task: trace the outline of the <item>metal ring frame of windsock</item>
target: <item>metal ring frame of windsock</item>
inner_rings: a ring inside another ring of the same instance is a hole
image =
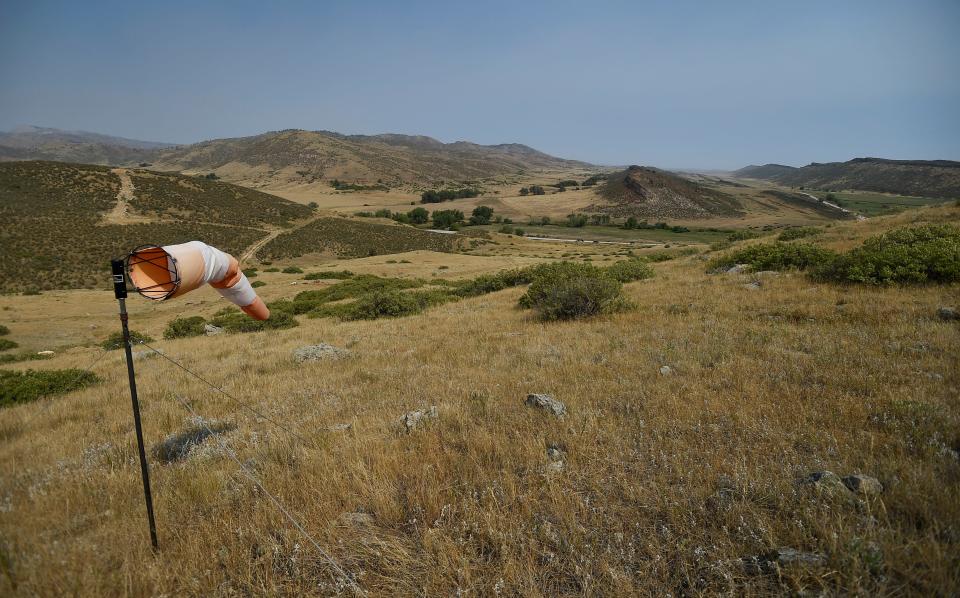
[[[256,320],[266,320],[269,316],[269,310],[263,301],[256,294],[247,278],[240,269],[238,260],[232,256],[200,241],[191,241],[186,243],[164,246],[146,245],[135,248],[126,259],[126,265],[130,280],[141,295],[151,300],[164,300],[181,296],[205,284],[210,284],[224,297],[239,307],[245,313]]]

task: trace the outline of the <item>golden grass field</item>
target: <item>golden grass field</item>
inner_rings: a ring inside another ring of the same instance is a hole
[[[655,264],[656,278],[625,285],[636,310],[582,321],[541,323],[515,305],[523,289],[513,289],[429,309],[418,316],[364,323],[302,318],[297,329],[157,342],[153,345],[307,438],[302,442],[207,388],[160,357],[137,359],[138,380],[148,447],[187,427],[181,396],[203,417],[236,424],[223,438],[368,595],[748,595],[792,594],[955,595],[960,587],[960,358],[960,326],[936,318],[938,306],[960,304],[958,285],[890,288],[820,284],[797,272],[762,278],[760,290],[747,290],[752,275],[708,275],[699,255]],[[63,396],[5,409],[0,424],[0,593],[25,596],[324,595],[350,592],[312,546],[209,440],[181,464],[150,462],[161,550],[150,552],[122,352],[114,351],[95,366],[104,383]],[[13,338],[30,350],[88,344],[119,329],[111,292],[86,290],[0,297],[0,313]],[[559,256],[571,247],[494,235],[497,245],[484,255],[416,253],[338,261],[319,257],[290,260],[309,272],[329,268],[396,276],[462,277]],[[960,207],[938,207],[829,227],[821,240],[833,248],[850,247],[867,235],[912,222],[959,222]],[[208,288],[162,306],[131,298],[131,327],[158,337],[167,321],[179,315],[209,315],[225,303]],[[818,494],[797,481],[821,470],[876,476],[885,488],[876,498]],[[823,555],[825,562],[755,571],[741,560],[783,547]],[[7,369],[85,367],[100,349],[76,346],[49,360],[2,366]],[[262,272],[260,293],[269,301],[309,288],[296,276]],[[291,353],[298,347],[322,342],[350,350],[348,359],[296,364]],[[527,393],[550,393],[567,405],[568,415],[561,420],[523,406]],[[408,434],[398,424],[403,413],[435,405],[440,416]],[[610,247],[589,245],[574,251],[612,259]],[[562,469],[546,455],[550,445],[561,449]]]

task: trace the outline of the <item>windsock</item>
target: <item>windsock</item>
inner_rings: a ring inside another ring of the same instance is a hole
[[[269,316],[269,310],[264,303],[256,294],[247,278],[240,269],[238,260],[232,256],[200,241],[192,241],[182,244],[163,246],[145,246],[136,248],[127,259],[130,279],[141,295],[154,300],[163,300],[183,295],[205,284],[210,284],[224,297],[238,306],[243,312],[257,320],[266,320]]]

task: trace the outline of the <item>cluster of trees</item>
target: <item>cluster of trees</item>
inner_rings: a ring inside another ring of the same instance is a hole
[[[381,209],[374,212],[365,211],[354,213],[360,217],[369,217],[388,218],[404,224],[423,225],[431,221],[434,227],[448,229],[457,227],[466,221],[470,225],[489,225],[493,220],[494,209],[487,206],[478,206],[472,212],[468,221],[461,210],[438,210],[431,213],[423,207],[416,207],[407,212],[393,212],[388,209]],[[496,221],[500,222],[499,216]]]
[[[622,228],[629,230],[638,229],[651,229],[670,230],[678,233],[691,231],[688,227],[680,226],[670,226],[664,222],[658,222],[652,225],[645,220],[639,221],[634,217],[632,216],[627,218]]]
[[[339,191],[389,191],[390,187],[382,183],[382,179],[378,180],[378,184],[368,185],[343,182],[337,179],[333,179],[330,183],[332,187]]]
[[[438,203],[457,199],[478,197],[480,193],[476,188],[463,188],[455,190],[446,189],[442,190],[429,190],[422,193],[421,198],[421,203]]]
[[[606,226],[610,224],[611,220],[609,215],[605,214],[596,214],[588,215],[584,214],[572,213],[567,216],[566,226],[573,227],[585,227],[588,223],[597,226]]]
[[[596,174],[598,175],[593,175],[585,180],[581,185],[583,187],[590,187],[595,185],[600,181],[605,179],[605,175]]]
[[[520,196],[535,195],[545,195],[545,189],[541,186],[537,185],[533,185],[528,188],[526,187],[520,189]]]

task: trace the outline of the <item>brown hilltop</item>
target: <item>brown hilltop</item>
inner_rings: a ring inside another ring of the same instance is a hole
[[[736,215],[741,213],[740,204],[734,197],[707,187],[669,172],[654,168],[634,165],[625,170],[609,175],[605,185],[597,192],[609,202],[604,205],[594,205],[590,209],[621,217],[631,216],[654,219],[686,219]]]

